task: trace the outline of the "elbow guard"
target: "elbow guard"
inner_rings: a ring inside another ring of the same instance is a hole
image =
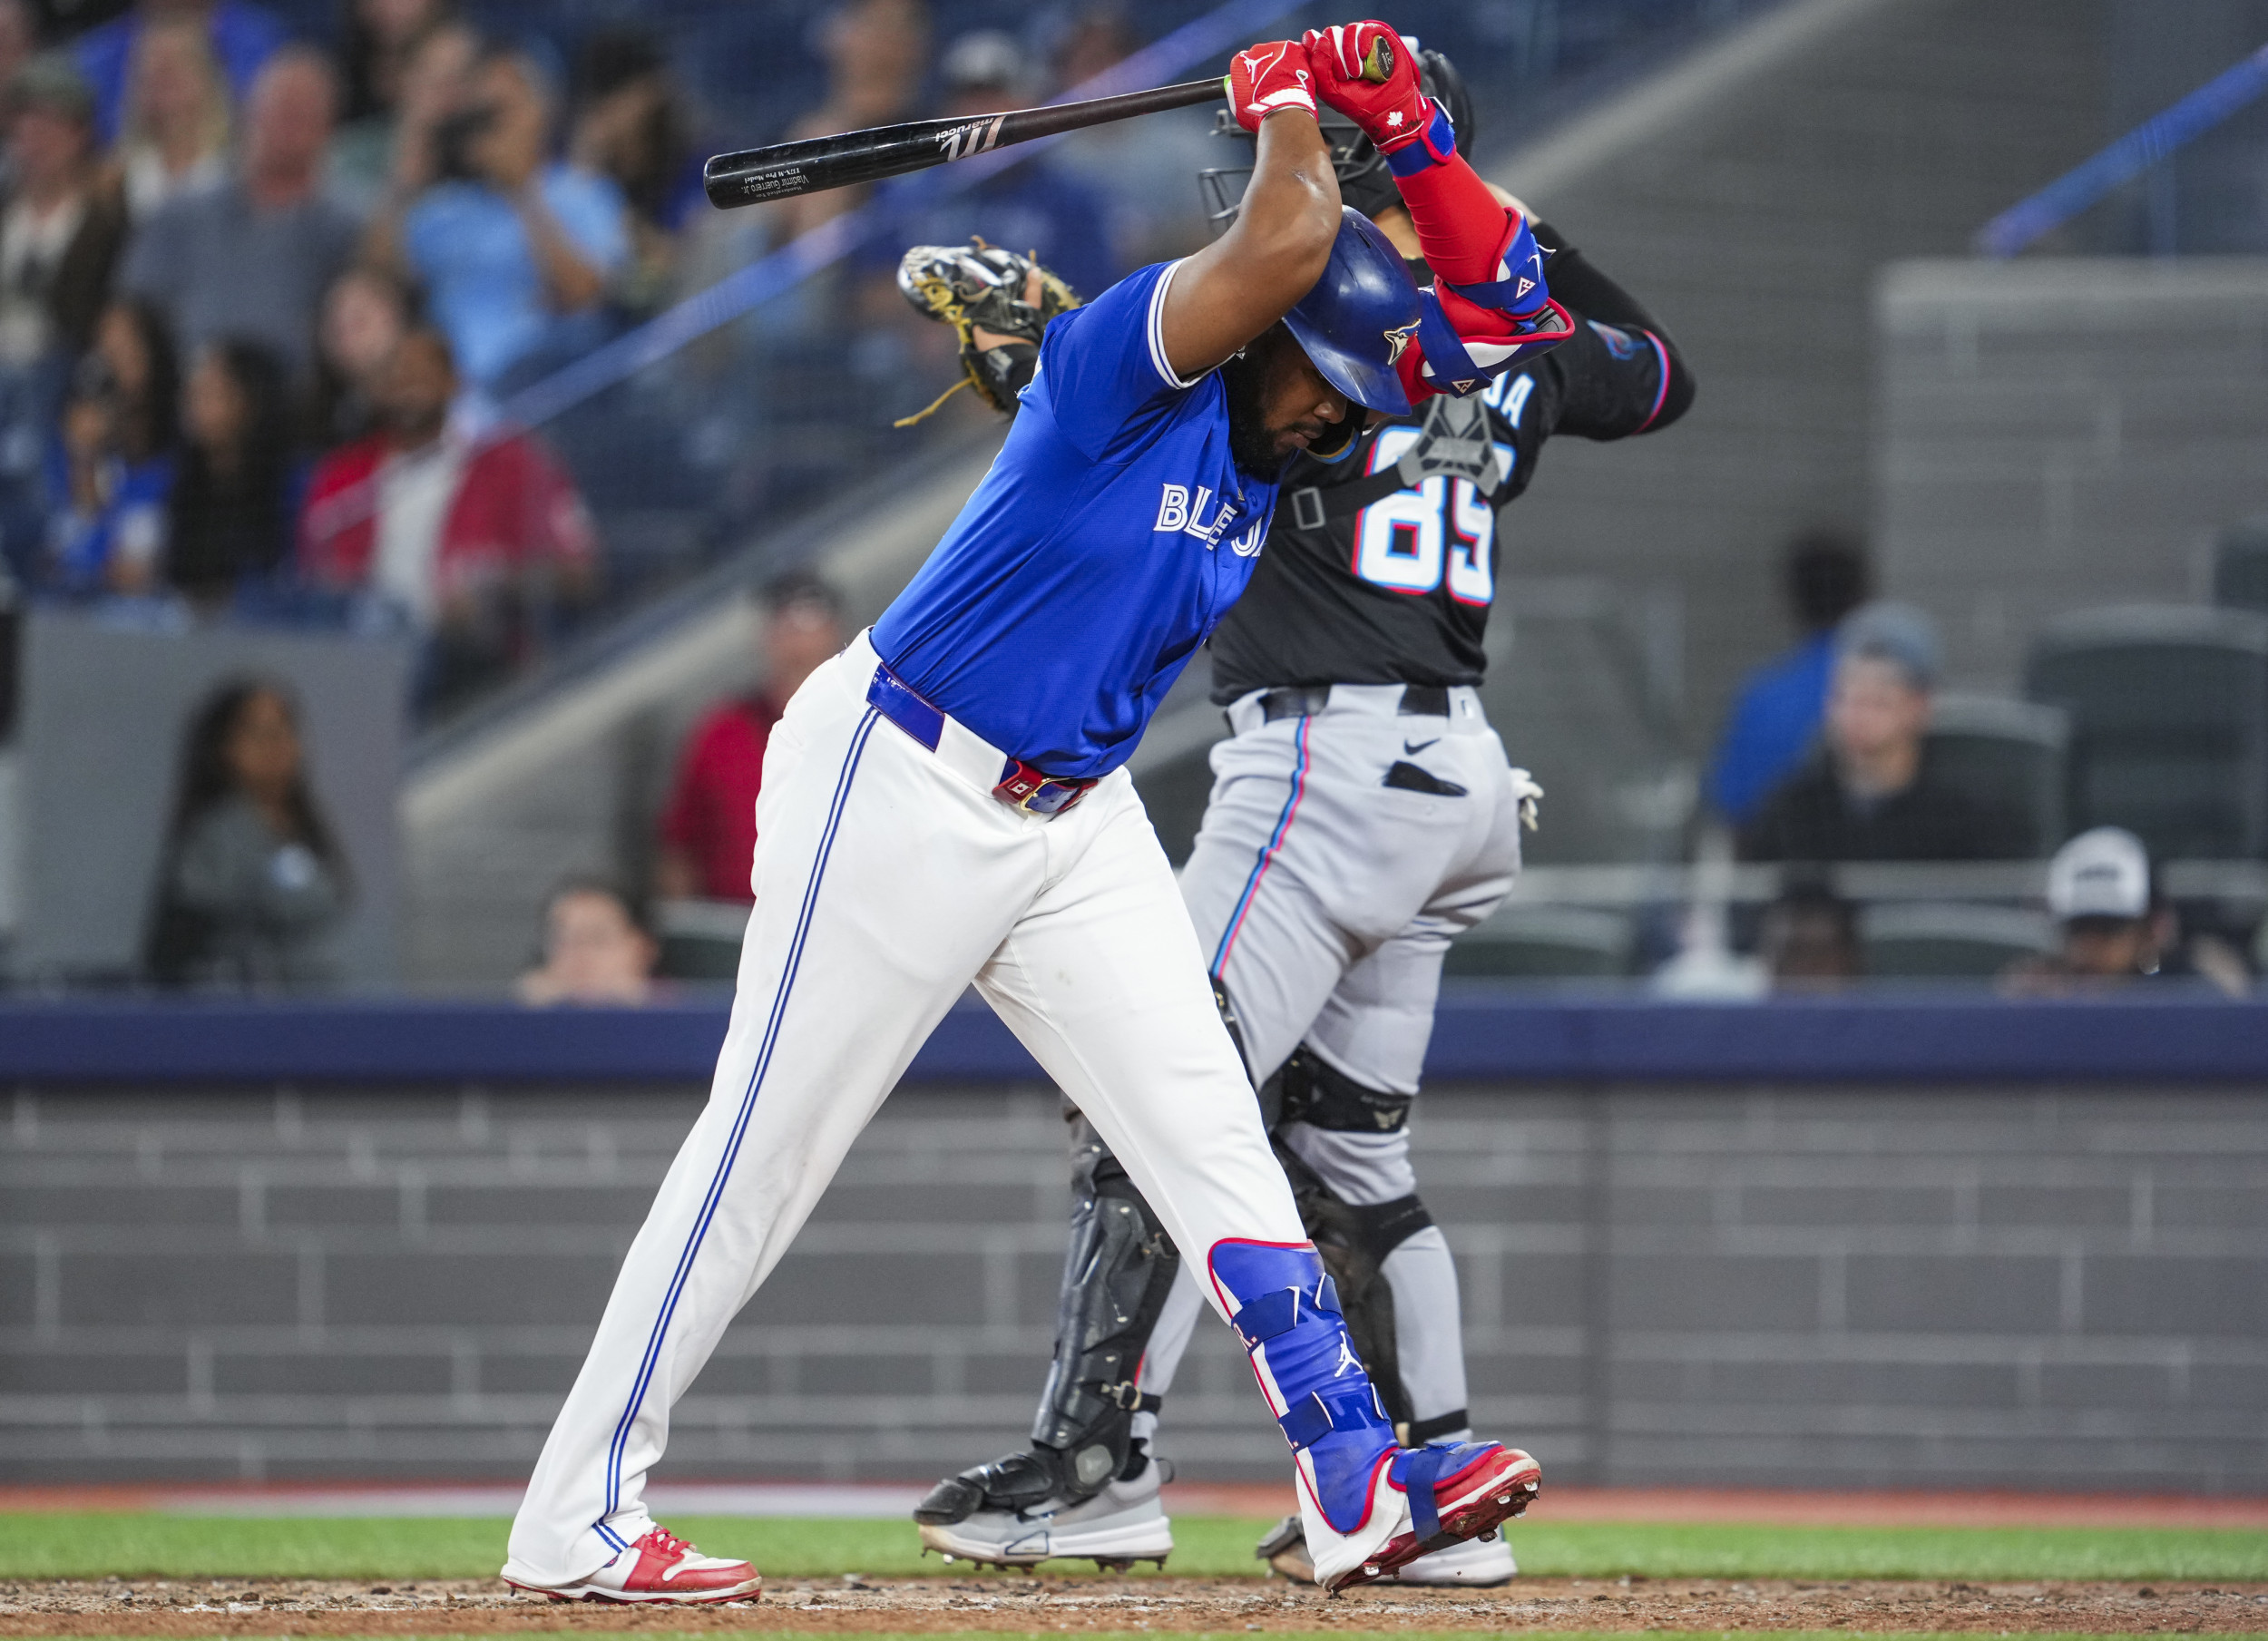
[[[1476,307],[1452,289],[1446,293],[1429,287],[1421,292],[1422,310],[1408,390],[1413,400],[1426,394],[1469,395],[1496,376],[1532,360],[1573,335],[1573,322],[1564,308],[1547,296],[1523,317]]]
[[[1478,308],[1497,310],[1518,318],[1530,316],[1551,301],[1545,278],[1542,252],[1527,220],[1507,207],[1502,216],[1508,225],[1493,259],[1493,278],[1478,282],[1445,281],[1455,293]]]

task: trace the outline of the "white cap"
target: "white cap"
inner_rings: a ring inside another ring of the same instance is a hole
[[[2083,917],[2138,918],[2147,914],[2150,904],[2150,865],[2146,847],[2135,835],[2120,827],[2101,826],[2081,834],[2066,843],[2054,855],[2048,870],[2048,900],[2052,913],[2059,921]]]

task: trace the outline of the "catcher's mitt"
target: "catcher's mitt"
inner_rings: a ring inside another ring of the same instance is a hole
[[[963,377],[920,413],[894,424],[905,427],[927,416],[955,392],[968,386],[1002,414],[1013,414],[1018,393],[1035,370],[1041,336],[1050,319],[1081,304],[1080,299],[1060,278],[1039,265],[1034,259],[988,245],[981,237],[967,247],[914,246],[904,253],[897,274],[897,285],[915,311],[950,326],[959,334]],[[983,347],[975,337],[978,328],[1012,339]]]

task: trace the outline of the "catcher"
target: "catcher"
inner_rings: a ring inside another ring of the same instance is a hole
[[[1216,786],[1180,887],[1305,1219],[1337,1284],[1349,1328],[1406,1445],[1462,1439],[1470,1430],[1456,1275],[1448,1244],[1416,1192],[1408,1129],[1446,947],[1500,904],[1519,868],[1521,818],[1540,794],[1486,722],[1479,698],[1506,510],[1525,491],[1553,434],[1610,441],[1666,427],[1692,403],[1694,379],[1663,327],[1559,233],[1535,222],[1549,292],[1578,318],[1571,339],[1520,367],[1424,400],[1419,416],[1365,431],[1334,455],[1295,456],[1252,584],[1212,637],[1213,692],[1233,731],[1211,754]],[[1162,1225],[1090,1125],[1072,1115],[1073,1216],[1053,1360],[1029,1448],[941,1481],[914,1513],[926,1545],[956,1557],[1019,1567],[1067,1556],[1126,1566],[1172,1548],[1153,1448],[1162,1403],[1203,1302]],[[1041,330],[1078,298],[1031,259],[979,242],[972,248],[914,247],[898,279],[912,305],[960,332],[965,382],[1005,413],[1032,373]],[[1436,278],[1397,188],[1409,153],[1366,110],[1322,112],[1344,201],[1375,220],[1424,285]],[[1401,1569],[1403,1582],[1492,1585],[1516,1575],[1511,1548],[1496,1535],[1440,1548]],[[1422,53],[1423,91],[1465,150],[1475,129],[1469,95],[1446,57]],[[1259,1554],[1290,1577],[1312,1577],[1297,1514],[1263,1539]],[[1204,173],[1222,225],[1232,220],[1248,166]],[[1347,49],[1342,30],[1307,35],[1311,55]]]

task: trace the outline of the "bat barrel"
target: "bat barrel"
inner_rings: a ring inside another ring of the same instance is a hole
[[[886,179],[985,152],[993,148],[1168,108],[1191,105],[1220,95],[1220,81],[1204,80],[1089,101],[963,118],[924,121],[826,136],[713,156],[704,165],[704,188],[713,205],[728,209]]]
[[[947,132],[928,128],[963,128],[968,122],[923,122],[915,125],[840,134],[714,156],[704,166],[704,186],[711,202],[721,208],[731,208],[876,181],[921,170],[961,156],[945,151],[938,138]]]

